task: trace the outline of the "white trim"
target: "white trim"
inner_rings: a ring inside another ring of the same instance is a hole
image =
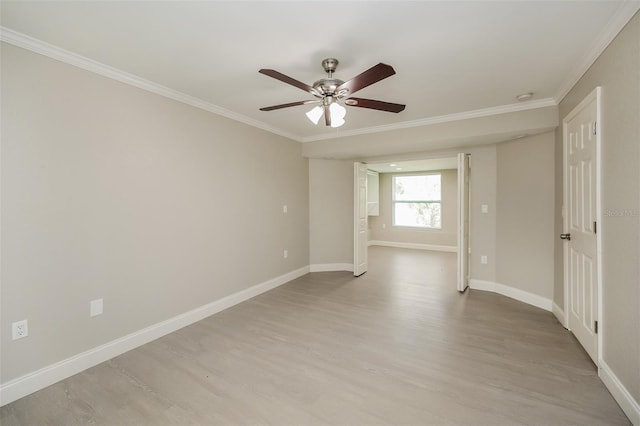
[[[262,122],[218,106],[214,104],[145,79],[135,75],[96,61],[29,36],[4,27],[0,26],[0,41],[8,43],[74,66],[103,76],[144,90],[236,121],[294,140],[299,141],[300,137]]]
[[[640,426],[640,404],[633,397],[604,360],[600,358],[599,363],[599,376],[616,401],[618,403],[633,425]]]
[[[553,303],[551,299],[550,299],[509,286],[495,282],[473,279],[471,279],[469,285],[471,289],[494,292],[505,296],[551,312]]]
[[[305,137],[295,135],[252,118],[239,114],[203,100],[166,87],[53,45],[5,27],[0,26],[0,40],[104,76],[148,91],[231,119],[302,143],[396,130],[489,116],[552,106],[557,106],[571,89],[640,8],[640,1],[624,1],[607,25],[593,49],[564,83],[553,98],[546,98],[524,103],[510,104],[392,124]]]
[[[597,357],[599,362],[603,356],[604,338],[604,325],[606,322],[603,317],[604,308],[603,301],[603,266],[602,261],[603,257],[602,250],[603,245],[602,240],[606,227],[603,222],[602,213],[602,141],[603,143],[602,132],[604,127],[602,121],[602,88],[599,86],[594,89],[596,100],[596,220],[597,224],[596,235],[596,249],[597,257],[596,261],[597,273],[597,293],[598,301],[597,305],[598,337],[598,353]]]
[[[568,328],[564,311],[561,307],[554,302],[553,303],[552,308],[552,312],[564,328]]]
[[[463,120],[486,117],[501,114],[523,111],[553,106],[557,106],[557,102],[552,97],[523,103],[511,104],[445,115],[403,122],[346,131],[340,131],[314,136],[303,137],[297,140],[303,143],[367,134],[377,133],[394,130],[411,128]]]
[[[226,109],[201,99],[178,91],[142,78],[59,47],[5,27],[0,26],[0,41],[8,43],[103,76],[186,104],[299,142],[306,142],[321,140],[407,128],[468,119],[557,105],[554,99],[550,98],[523,103],[506,105],[429,118],[361,129],[345,132],[333,132],[321,135],[304,137],[290,133],[262,122]]]
[[[314,264],[310,265],[310,272],[318,272],[339,271],[344,271],[353,272],[354,268],[353,264],[345,263],[334,263],[332,264]]]
[[[640,2],[636,1],[623,1],[612,18],[607,24],[594,45],[592,50],[585,55],[582,60],[560,87],[555,97],[556,102],[558,105],[593,64],[630,20],[640,8]]]
[[[5,42],[112,79],[186,104],[299,142],[307,142],[330,139],[402,129],[488,116],[558,105],[554,98],[547,98],[523,103],[511,104],[404,122],[347,131],[340,131],[314,136],[304,137],[290,133],[262,122],[226,109],[201,99],[178,91],[142,78],[67,50],[19,32],[0,26],[0,41]]]
[[[400,248],[426,250],[446,252],[457,252],[457,246],[449,246],[428,244],[416,243],[395,242],[389,241],[374,240],[370,240],[368,243],[369,246],[380,246]]]
[[[103,362],[203,319],[302,276],[309,272],[309,265],[227,296],[169,319],[150,326],[45,367],[0,385],[0,406],[7,404]]]

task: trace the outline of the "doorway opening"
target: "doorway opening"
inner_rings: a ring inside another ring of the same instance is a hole
[[[363,254],[368,246],[380,246],[428,250],[442,252],[457,253],[457,289],[464,292],[469,282],[469,183],[469,154],[459,154],[455,156],[437,157],[406,161],[389,161],[369,164],[355,163],[354,224],[354,275],[361,275],[368,268]]]

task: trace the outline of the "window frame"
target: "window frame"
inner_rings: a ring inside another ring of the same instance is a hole
[[[423,173],[395,173],[390,176],[392,177],[391,184],[391,199],[392,227],[395,227],[405,229],[410,229],[434,231],[441,231],[443,228],[442,224],[443,220],[442,193],[443,193],[442,186],[442,172],[425,172]],[[439,176],[440,180],[440,200],[405,200],[397,201],[395,189],[396,188],[395,181],[396,177],[418,177],[421,176]],[[404,204],[409,203],[436,203],[440,205],[440,227],[422,226],[415,226],[400,225],[396,224],[396,203],[400,203]]]

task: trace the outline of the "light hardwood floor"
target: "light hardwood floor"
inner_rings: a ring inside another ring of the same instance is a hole
[[[369,272],[357,279],[347,272],[313,273],[120,356],[0,409],[1,425],[70,425],[74,424],[125,425],[205,424],[348,425],[411,424],[419,425],[520,425],[624,425],[630,423],[596,375],[595,367],[573,337],[559,325],[552,314],[496,294],[470,290],[461,295],[455,289],[455,254],[377,247],[371,247]]]

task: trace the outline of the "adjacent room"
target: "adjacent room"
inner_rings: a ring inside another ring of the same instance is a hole
[[[187,424],[364,425],[417,424],[640,425],[640,4],[637,0],[436,2],[432,1],[5,1],[0,4],[0,423],[4,425],[178,425]]]

